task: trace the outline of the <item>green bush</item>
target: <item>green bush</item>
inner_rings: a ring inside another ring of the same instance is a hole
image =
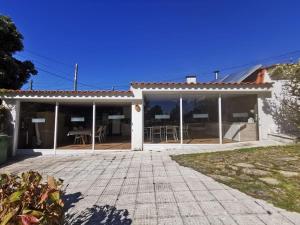
[[[64,204],[61,198],[62,194],[61,188],[62,184],[62,180],[57,180],[50,176],[47,178],[47,182],[42,182],[42,177],[38,172],[32,171],[22,173],[21,177],[17,175],[1,174],[0,177],[0,225],[26,225],[37,224],[58,225],[63,223],[63,219],[64,213],[63,208]]]

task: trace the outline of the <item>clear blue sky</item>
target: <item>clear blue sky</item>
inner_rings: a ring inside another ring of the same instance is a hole
[[[44,70],[72,80],[74,63],[79,63],[79,82],[90,85],[86,86],[79,84],[79,89],[110,89],[113,85],[124,90],[130,81],[178,81],[186,75],[193,73],[197,75],[200,81],[207,81],[213,78],[212,71],[253,62],[257,60],[280,55],[289,52],[300,50],[300,1],[240,1],[221,1],[163,0],[159,1],[127,0],[114,1],[88,0],[30,0],[26,1],[16,0],[0,0],[0,9],[1,13],[12,17],[24,37],[25,51],[20,54],[20,59],[31,59],[40,70],[38,75],[34,78],[34,85],[36,89],[72,89],[72,83],[49,74]],[[285,60],[289,57],[298,58],[300,54],[292,54],[283,57],[264,61],[263,63],[271,63],[277,60]],[[231,70],[221,70],[221,74],[227,74]],[[28,84],[23,87],[28,89]],[[36,54],[48,57],[41,57]]]

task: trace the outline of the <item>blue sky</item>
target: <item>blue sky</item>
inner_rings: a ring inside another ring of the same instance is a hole
[[[216,68],[221,70],[221,76],[232,71],[228,68],[250,63],[261,62],[266,64],[284,60],[300,58],[299,52],[293,53],[280,57],[273,57],[300,50],[300,18],[299,13],[300,1],[225,1],[209,0],[205,1],[177,0],[146,1],[140,0],[103,1],[89,0],[50,0],[46,1],[36,0],[21,1],[17,0],[0,0],[0,13],[11,16],[24,37],[25,51],[19,54],[20,59],[31,59],[39,69],[39,74],[33,78],[35,89],[71,89],[73,73],[75,63],[79,63],[79,89],[110,89],[113,85],[117,89],[126,89],[129,82],[134,81],[180,81],[188,74],[196,74],[201,82],[213,79],[213,72]],[[24,89],[29,87],[25,84]],[[265,58],[269,60],[260,61]]]

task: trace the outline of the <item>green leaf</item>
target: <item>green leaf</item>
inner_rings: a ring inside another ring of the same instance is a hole
[[[29,214],[38,218],[42,217],[43,216],[43,212],[37,210],[25,209],[22,211],[22,214]]]
[[[16,213],[16,210],[12,211],[6,214],[3,219],[0,225],[6,225]]]
[[[8,200],[10,203],[14,202],[19,201],[21,197],[24,192],[24,190],[20,190],[22,191],[17,191],[13,193],[9,196]]]

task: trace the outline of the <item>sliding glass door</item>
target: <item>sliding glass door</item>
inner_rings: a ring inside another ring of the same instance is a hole
[[[218,111],[218,95],[182,95],[183,121],[183,144],[204,144],[219,143],[219,134]]]
[[[152,143],[180,143],[180,99],[178,95],[168,95],[170,96],[162,95],[152,95],[145,97],[144,106],[144,138],[145,142]]]
[[[93,121],[92,104],[91,103],[87,104],[60,104],[59,107],[58,113],[57,148],[60,149],[92,149],[92,127]]]
[[[21,102],[20,107],[20,125],[19,132],[18,149],[52,149],[54,146],[54,136],[55,104],[53,103],[39,103],[25,102]]]
[[[222,123],[223,143],[233,142],[252,141],[258,140],[258,130],[257,123],[258,119],[257,106],[257,95],[240,95],[234,94],[236,95],[222,95]]]

